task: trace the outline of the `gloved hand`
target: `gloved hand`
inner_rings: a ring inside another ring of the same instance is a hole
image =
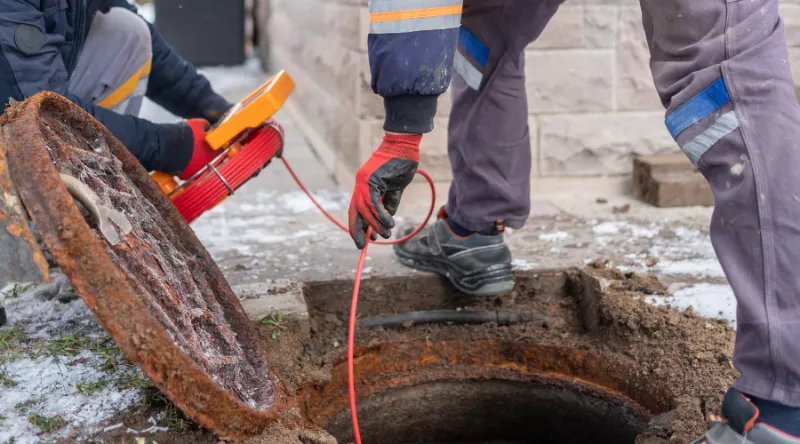
[[[373,228],[372,240],[377,239],[377,234],[387,239],[391,236],[391,230],[395,225],[393,217],[398,208],[404,189],[411,183],[419,163],[419,147],[422,134],[398,134],[386,133],[380,146],[356,174],[356,183],[349,209],[349,231],[358,248],[363,249],[367,244],[366,233],[369,226]]]
[[[194,145],[193,153],[190,161],[187,167],[183,170],[179,176],[180,180],[186,180],[190,178],[201,169],[215,158],[219,153],[211,148],[205,140],[206,133],[211,127],[208,121],[204,119],[191,119],[187,121],[193,133]]]

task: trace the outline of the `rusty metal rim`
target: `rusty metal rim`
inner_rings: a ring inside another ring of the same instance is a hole
[[[529,343],[488,340],[455,340],[435,343],[420,341],[385,344],[359,349],[356,356],[356,390],[360,398],[366,398],[394,390],[428,383],[458,380],[503,380],[546,384],[582,392],[616,405],[626,405],[636,414],[648,421],[653,413],[659,413],[671,409],[672,393],[654,380],[643,380],[624,365],[580,350]],[[348,408],[346,363],[338,362],[334,368],[332,381],[324,386],[309,385],[300,390],[303,409],[306,415],[315,425],[324,427],[340,413]]]
[[[216,432],[222,439],[241,440],[260,432],[279,416],[281,393],[274,377],[268,370],[262,353],[256,346],[256,334],[250,327],[247,317],[216,264],[168,199],[157,188],[145,170],[120,142],[97,121],[71,102],[56,94],[44,92],[7,110],[1,122],[0,143],[5,144],[10,174],[16,185],[23,203],[51,253],[60,267],[70,279],[76,290],[119,346],[179,408],[202,426]],[[39,126],[39,117],[46,112],[54,112],[64,118],[82,121],[84,126],[96,126],[97,136],[104,138],[114,155],[122,161],[124,171],[142,192],[171,223],[179,225],[181,241],[188,250],[202,261],[218,300],[225,312],[226,318],[239,337],[246,340],[247,352],[264,364],[264,383],[273,386],[273,403],[268,409],[260,410],[250,407],[217,385],[210,376],[175,344],[166,331],[134,292],[125,275],[113,263],[102,245],[84,219],[61,181],[52,163]]]

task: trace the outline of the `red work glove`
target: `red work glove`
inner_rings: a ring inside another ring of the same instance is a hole
[[[372,240],[376,240],[378,234],[387,239],[391,236],[391,230],[395,225],[393,217],[397,210],[404,190],[412,181],[419,163],[419,147],[422,135],[386,133],[380,146],[356,174],[356,183],[349,210],[349,231],[358,248],[363,249],[367,244],[366,233],[369,226],[373,229]]]
[[[182,180],[187,180],[213,160],[219,153],[211,148],[205,140],[206,133],[211,127],[208,121],[204,119],[192,119],[187,121],[192,131],[194,140],[194,147],[192,156],[188,165],[178,177]]]

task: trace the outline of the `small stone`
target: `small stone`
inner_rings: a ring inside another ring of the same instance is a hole
[[[674,326],[679,324],[680,322],[680,317],[676,315],[677,316],[670,316],[670,318],[668,320],[669,325],[670,325]]]
[[[331,324],[336,327],[340,327],[344,325],[344,324],[339,318],[332,314],[329,313],[324,316],[325,323]]]
[[[334,347],[337,348],[339,347],[339,345],[338,341],[334,341],[333,344]]]
[[[649,257],[645,260],[646,267],[653,267],[658,264],[659,260],[660,259]]]
[[[613,207],[612,211],[614,214],[618,214],[625,213],[629,212],[631,208],[631,204],[625,204],[625,205],[617,207]]]
[[[596,201],[596,203],[601,204],[607,204],[608,202],[608,200],[604,198],[597,198]]]

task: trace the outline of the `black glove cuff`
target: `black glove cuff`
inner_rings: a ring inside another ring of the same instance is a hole
[[[438,95],[410,95],[384,97],[384,103],[386,114],[384,126],[384,130],[389,132],[415,134],[424,134],[432,131],[434,127],[433,121],[437,108]]]

